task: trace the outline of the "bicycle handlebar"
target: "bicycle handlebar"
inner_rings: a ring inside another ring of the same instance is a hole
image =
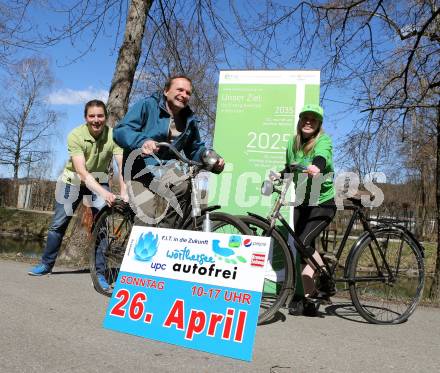
[[[291,173],[295,171],[307,171],[307,167],[299,164],[293,163],[295,164],[286,165],[286,170]]]
[[[172,151],[177,158],[179,160],[189,165],[198,166],[203,166],[203,163],[191,160],[190,160],[183,155],[179,152],[177,150],[174,146],[168,143],[164,142],[160,142],[156,143],[156,146],[161,147],[165,147]]]
[[[269,175],[269,180],[265,180],[261,187],[261,194],[268,196],[275,192],[276,193],[280,194],[283,192],[279,189],[275,187],[283,184],[284,174],[291,174],[295,171],[299,171],[306,172],[308,167],[298,164],[294,164],[286,165],[284,170],[279,173],[271,171]]]

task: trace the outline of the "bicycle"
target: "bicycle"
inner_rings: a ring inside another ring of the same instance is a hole
[[[411,232],[395,220],[387,219],[373,219],[367,218],[360,198],[347,198],[352,203],[349,207],[353,213],[336,253],[323,256],[324,267],[320,267],[312,256],[308,255],[303,244],[280,212],[281,207],[291,205],[285,198],[293,177],[287,177],[284,181],[278,178],[273,181],[269,180],[263,183],[262,194],[267,196],[275,193],[277,197],[268,218],[251,213],[240,217],[252,231],[252,235],[262,235],[273,238],[272,247],[267,265],[259,319],[259,324],[266,322],[272,318],[279,309],[292,301],[295,290],[296,271],[292,248],[276,222],[280,222],[282,226],[292,238],[296,249],[301,257],[309,264],[314,265],[317,270],[317,289],[323,284],[333,287],[338,282],[347,284],[353,304],[360,315],[369,323],[380,324],[397,324],[406,321],[414,311],[422,295],[424,284],[424,249]],[[354,225],[358,219],[361,223],[364,231],[353,244],[343,266],[339,264],[344,249]],[[290,165],[290,173],[296,170],[305,170],[302,166]],[[336,270],[342,266],[343,270],[342,278],[336,275]]]
[[[96,217],[89,252],[90,271],[94,287],[98,292],[107,296],[111,296],[125,252],[126,247],[134,222],[135,214],[128,203],[118,199],[113,206],[103,208]],[[182,217],[176,229],[213,231],[218,233],[239,234],[249,235],[250,231],[246,225],[237,218],[229,214],[214,211],[222,208],[217,205],[204,208],[200,207],[199,195],[195,179],[199,172],[209,170],[215,159],[209,159],[204,163],[189,160],[177,151],[175,147],[167,143],[158,143],[157,147],[166,147],[173,152],[180,163],[187,166],[187,174],[190,181],[191,195],[191,211]],[[104,270],[104,275],[111,289],[106,290],[101,287],[97,277],[98,273],[97,264]],[[212,153],[207,153],[208,158],[213,157]],[[102,251],[102,255],[97,255],[98,250]],[[97,263],[96,258],[104,263]]]

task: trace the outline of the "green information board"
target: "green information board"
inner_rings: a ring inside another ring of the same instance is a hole
[[[247,211],[264,216],[268,215],[273,204],[272,197],[263,197],[260,192],[261,185],[271,170],[278,171],[284,168],[287,142],[296,132],[296,124],[298,120],[298,114],[304,104],[319,103],[320,71],[287,71],[220,71],[214,143],[214,148],[224,157],[226,164],[224,172],[217,177],[211,177],[209,185],[209,204],[218,204],[222,206],[222,210],[237,215],[245,215]],[[297,273],[296,284],[296,294],[303,294],[300,260],[296,260]],[[284,210],[283,214],[293,225],[293,208]]]
[[[225,158],[226,164],[225,170],[220,176],[211,178],[209,188],[209,202],[222,205],[222,210],[235,214],[244,214],[248,211],[266,216],[272,204],[271,198],[261,196],[260,187],[270,170],[279,171],[284,167],[286,146],[289,139],[295,132],[298,119],[298,112],[305,103],[318,103],[320,71],[284,71],[221,71],[220,76],[214,142],[214,149]]]

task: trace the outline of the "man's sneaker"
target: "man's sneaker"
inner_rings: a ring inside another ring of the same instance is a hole
[[[111,288],[110,287],[104,275],[100,274],[98,274],[97,277],[99,284],[102,289],[102,290],[107,291]]]
[[[48,266],[48,265],[40,263],[32,268],[28,271],[28,274],[34,276],[40,276],[45,275],[51,273],[51,267]]]

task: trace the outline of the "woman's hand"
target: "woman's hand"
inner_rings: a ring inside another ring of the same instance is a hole
[[[273,181],[278,180],[282,178],[282,172],[276,172],[271,170],[268,176],[269,180]]]
[[[311,176],[314,177],[318,175],[321,171],[320,170],[317,166],[313,165],[309,165],[307,168],[306,172]]]

